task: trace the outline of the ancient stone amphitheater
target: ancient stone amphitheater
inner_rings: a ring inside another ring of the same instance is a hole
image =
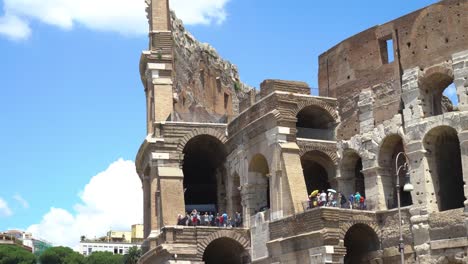
[[[139,263],[401,263],[402,255],[405,263],[468,263],[468,66],[468,0],[445,0],[379,26],[372,27],[337,44],[319,57],[319,96],[312,95],[307,83],[279,80],[265,80],[257,91],[241,82],[236,67],[221,58],[211,46],[199,43],[169,9],[168,0],[146,0],[149,25],[149,49],[142,54],[140,64],[141,77],[147,101],[147,135],[136,157],[137,172],[141,179],[144,193],[145,253]],[[177,225],[177,216],[193,209],[233,214],[240,211],[243,216],[243,227],[189,226]],[[316,190],[336,189],[347,196],[358,191],[366,198],[366,210],[361,210],[328,206],[315,208],[307,195]],[[442,92],[451,85],[455,87],[459,102],[457,106],[451,105]]]

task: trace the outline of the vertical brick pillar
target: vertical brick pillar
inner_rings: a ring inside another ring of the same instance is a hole
[[[360,131],[361,135],[362,133],[371,132],[374,128],[373,105],[373,94],[371,90],[369,89],[364,89],[366,90],[362,90],[359,96],[358,106],[359,110]]]
[[[404,118],[406,125],[417,124],[424,115],[423,108],[421,100],[421,93],[419,87],[419,81],[420,71],[418,67],[406,70],[405,70],[403,75],[402,92],[402,99],[405,107],[403,112]]]
[[[371,167],[369,168],[363,168],[362,172],[364,176],[366,192],[367,197],[366,197],[368,209],[377,211],[378,210],[386,210],[386,202],[384,194],[384,187],[382,181],[382,175],[381,177],[380,167]]]
[[[437,198],[435,192],[434,187],[431,176],[427,156],[432,154],[426,152],[423,145],[422,141],[408,143],[406,147],[407,152],[406,153],[410,161],[409,167],[410,171],[411,182],[414,187],[414,189],[411,194],[412,196],[412,201],[414,206],[423,206],[430,212],[439,210],[436,202]]]
[[[464,203],[465,211],[464,209],[465,217],[465,222],[467,233],[467,237],[468,235],[468,131],[464,131],[458,134],[460,142],[460,144],[462,161],[463,179],[465,184],[464,187],[464,191],[465,199]]]
[[[453,68],[454,78],[454,84],[455,84],[459,101],[459,106],[458,106],[461,111],[468,111],[468,50],[462,52],[453,54],[452,57]]]
[[[301,163],[299,153],[299,146],[295,143],[284,143],[280,144],[281,148],[281,158],[285,173],[283,179],[284,179],[283,190],[283,202],[289,201],[290,205],[289,206],[285,203],[283,203],[283,215],[285,216],[295,214],[303,211],[302,204],[301,202],[307,198],[307,191],[305,182]]]

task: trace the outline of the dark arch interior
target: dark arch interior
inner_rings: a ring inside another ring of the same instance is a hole
[[[228,264],[238,264],[247,263],[243,259],[244,250],[241,244],[234,240],[229,238],[220,238],[211,242],[206,248],[203,255],[203,261],[207,264],[221,264],[219,263]]]
[[[355,184],[355,188],[356,192],[359,192],[362,196],[366,197],[365,193],[365,189],[364,176],[362,172],[361,172],[363,168],[361,157],[360,159],[359,157],[355,164],[354,169]]]
[[[315,190],[319,190],[320,191],[330,189],[331,185],[329,181],[329,173],[326,169],[330,169],[332,165],[332,161],[327,157],[323,154],[318,152],[310,152],[301,157],[301,162],[307,190],[308,194]]]
[[[351,227],[347,232],[344,239],[344,244],[346,248],[346,254],[344,260],[344,264],[359,264],[366,263],[366,255],[370,252],[375,251],[380,249],[380,244],[379,239],[377,235],[372,228],[364,224],[356,224]]]
[[[441,211],[464,207],[463,203],[465,199],[463,186],[464,186],[459,139],[455,130],[447,127],[433,132],[435,134],[433,138],[434,150],[435,151],[434,160],[436,162],[436,166],[438,178],[439,189],[437,190],[439,198],[439,208]]]
[[[201,135],[193,138],[187,143],[184,149],[183,169],[184,177],[184,186],[185,192],[184,194],[186,207],[192,205],[205,205],[218,206],[218,186],[221,182],[223,180],[221,176],[224,172],[224,167],[223,165],[226,158],[226,152],[223,144],[217,139],[208,135]]]
[[[405,162],[405,157],[401,154],[398,161],[396,159],[399,152],[404,152],[403,139],[398,135],[391,135],[385,139],[380,151],[379,160],[379,165],[384,168],[388,170],[390,174],[389,177],[392,177],[392,187],[391,198],[387,197],[387,205],[388,209],[395,208],[397,207],[397,197],[396,180],[397,166],[395,165],[402,166]],[[403,189],[405,182],[406,169],[402,168],[399,173],[400,193],[400,202],[402,207],[412,205],[412,197],[410,192],[405,192]]]
[[[296,125],[297,131],[297,137],[302,138],[308,138],[327,139],[331,140],[334,136],[334,132],[333,130],[335,121],[331,115],[323,109],[319,107],[313,106],[308,106],[301,110],[297,115],[297,121]]]

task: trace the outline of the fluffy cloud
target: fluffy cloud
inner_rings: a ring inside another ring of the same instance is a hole
[[[13,213],[11,209],[9,207],[7,202],[0,197],[0,217],[7,217],[12,215]]]
[[[29,26],[25,21],[21,19],[16,16],[8,15],[4,15],[6,16],[0,17],[0,35],[4,35],[13,40],[20,40],[25,39],[29,37],[31,33]]]
[[[126,35],[139,35],[146,34],[148,29],[145,12],[145,0],[82,0],[78,1],[74,0],[4,0],[4,5],[5,15],[0,18],[0,33],[12,39],[26,39],[31,34],[31,30],[28,24],[31,21],[38,21],[67,30],[72,29],[75,24],[80,24],[90,29],[95,30],[117,32]],[[186,24],[202,24],[219,23],[223,22],[226,17],[225,6],[229,0],[171,0],[171,7]]]
[[[27,208],[29,208],[29,204],[21,195],[17,194],[16,193],[13,197],[14,200],[19,203],[22,207],[26,209]]]
[[[132,224],[142,223],[142,192],[141,183],[135,171],[135,164],[131,161],[125,161],[121,159],[113,163],[104,171],[94,176],[79,195],[82,201],[74,206],[74,211],[72,212],[59,208],[52,207],[43,217],[40,223],[31,226],[26,230],[35,236],[43,238],[57,245],[63,245],[75,248],[79,244],[80,236],[84,235],[89,238],[98,237],[104,235],[109,229],[118,230],[130,230]]]

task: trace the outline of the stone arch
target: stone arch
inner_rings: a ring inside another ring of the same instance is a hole
[[[370,221],[353,220],[349,221],[340,221],[340,227],[339,236],[340,240],[344,240],[346,234],[351,227],[358,224],[363,225],[365,225],[372,229],[379,239],[381,238],[381,230],[379,226],[376,221]]]
[[[366,223],[355,223],[349,226],[343,236],[343,240],[346,250],[346,254],[344,258],[344,264],[364,263],[368,263],[373,258],[370,256],[373,252],[377,252],[381,248],[380,237],[374,228]]]
[[[316,189],[325,191],[329,188],[337,188],[336,175],[336,165],[333,161],[326,153],[317,150],[313,150],[308,152],[301,156],[301,163],[307,190],[308,194],[309,193]]]
[[[388,134],[381,142],[378,153],[378,164],[380,168],[379,172],[382,180],[385,201],[388,209],[395,208],[397,207],[396,178],[396,164],[401,165],[405,163],[405,157],[402,155],[399,156],[399,160],[395,161],[399,152],[405,152],[405,143],[402,136],[398,134]],[[410,193],[402,191],[405,181],[406,170],[400,170],[399,176],[400,188],[401,206],[408,206],[412,204],[412,198]]]
[[[179,141],[177,147],[177,152],[181,154],[182,154],[185,147],[188,142],[193,138],[200,135],[207,135],[212,136],[216,138],[221,142],[224,144],[227,142],[227,138],[225,134],[224,134],[218,130],[213,128],[197,128],[191,131],[182,138]]]
[[[423,113],[425,117],[434,116],[453,111],[453,106],[452,102],[448,103],[443,95],[444,90],[452,84],[453,84],[454,78],[453,71],[451,63],[445,63],[443,64],[436,65],[426,69],[424,71],[420,76],[418,81],[420,90]]]
[[[426,150],[426,157],[432,181],[434,191],[431,194],[430,201],[436,200],[440,211],[448,210],[463,207],[465,200],[461,150],[458,134],[455,128],[448,126],[436,126],[428,131],[424,136],[423,143]]]
[[[364,176],[362,172],[363,166],[361,157],[357,151],[350,149],[345,149],[343,153],[340,163],[340,177],[341,183],[340,190],[347,194],[358,192],[366,198],[365,191]]]
[[[301,145],[300,148],[299,153],[300,157],[304,156],[307,153],[313,151],[317,151],[323,153],[330,158],[336,166],[337,166],[340,160],[340,159],[335,149],[330,148],[327,146],[322,146],[317,144],[309,145],[305,144],[307,145]]]
[[[294,111],[297,122],[296,123],[296,137],[299,138],[319,139],[324,140],[334,140],[335,136],[335,129],[337,125],[337,115],[332,113],[334,112],[326,108],[326,104],[319,101],[319,103],[308,104],[306,103],[299,103],[299,107]]]
[[[225,163],[227,156],[226,146],[220,140],[213,136],[205,134],[201,134],[191,138],[185,145],[182,151],[183,155],[182,162],[183,182],[185,206],[186,211],[190,211],[194,209],[205,211],[217,212],[226,210],[226,201],[225,197],[227,172],[225,167]]]
[[[305,108],[310,106],[314,106],[322,109],[328,113],[335,121],[335,122],[339,122],[339,118],[337,110],[332,106],[324,101],[318,100],[314,98],[308,98],[305,100],[303,100],[297,103],[297,107],[293,109],[292,114],[296,117],[298,113]]]
[[[224,238],[228,238],[233,240],[240,244],[244,249],[245,250],[247,250],[250,246],[250,238],[245,234],[237,231],[231,230],[220,230],[211,234],[203,239],[198,241],[197,246],[197,258],[202,261],[204,253],[206,249],[210,243],[217,239]]]

